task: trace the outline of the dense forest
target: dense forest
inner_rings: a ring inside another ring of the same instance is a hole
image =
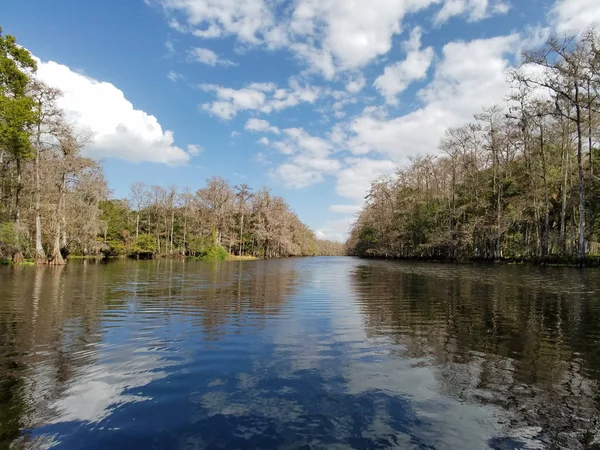
[[[146,258],[157,256],[189,256],[210,259],[224,259],[230,255],[266,257],[343,254],[343,245],[334,242],[318,240],[310,229],[302,223],[281,197],[273,196],[267,188],[255,192],[247,185],[231,186],[224,178],[210,177],[205,186],[196,192],[175,187],[146,186],[140,183],[133,183],[129,198],[121,200],[112,199],[101,167],[96,161],[82,156],[82,151],[93,137],[79,135],[58,105],[61,92],[35,79],[36,63],[29,52],[18,44],[12,35],[3,35],[0,28],[0,260],[22,262],[29,258],[37,263],[64,264],[66,255],[99,255],[110,256],[127,255]]]
[[[599,254],[600,166],[598,141],[600,137],[600,35],[591,30],[577,37],[562,39],[550,38],[542,48],[524,54],[522,66],[510,74],[512,93],[503,104],[487,108],[475,116],[473,122],[457,128],[448,129],[440,143],[438,154],[415,158],[409,167],[399,168],[394,177],[380,177],[372,185],[365,204],[351,230],[347,245],[350,254],[365,256],[451,260],[478,260],[581,261]]]

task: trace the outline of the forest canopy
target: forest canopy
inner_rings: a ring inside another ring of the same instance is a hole
[[[512,95],[502,104],[488,107],[474,116],[474,121],[448,130],[439,145],[439,154],[416,157],[408,167],[398,168],[394,177],[380,177],[372,184],[364,206],[352,227],[346,246],[352,255],[453,260],[487,259],[566,260],[580,261],[599,254],[600,175],[600,35],[592,30],[575,37],[549,39],[543,47],[524,54],[522,65],[511,74]]]
[[[66,255],[97,255],[112,256],[127,255],[144,258],[158,256],[189,256],[208,259],[224,259],[231,255],[267,257],[318,255],[336,255],[344,253],[343,244],[318,240],[312,230],[302,222],[281,197],[275,196],[266,188],[256,191],[244,184],[233,186],[221,177],[210,177],[203,188],[193,193],[187,188],[150,186],[135,182],[127,199],[112,199],[101,167],[97,161],[83,156],[82,152],[92,137],[79,135],[57,104],[62,92],[36,79],[36,62],[26,49],[18,45],[15,37],[3,34],[0,27],[0,259],[21,262],[28,257],[39,263],[64,264]]]

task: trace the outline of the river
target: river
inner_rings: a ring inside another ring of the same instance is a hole
[[[214,263],[167,260],[152,261],[72,262],[65,267],[0,267],[0,448],[131,449],[312,448],[574,448],[593,441],[600,410],[600,270],[514,266],[483,266],[394,262],[327,257]]]

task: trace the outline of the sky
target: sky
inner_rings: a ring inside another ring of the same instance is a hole
[[[343,241],[375,177],[390,174],[416,156],[436,153],[445,129],[467,123],[480,109],[500,103],[508,94],[507,72],[518,64],[522,51],[539,46],[552,33],[564,34],[600,24],[600,7],[595,0],[105,0],[98,2],[67,0],[57,2],[12,0],[0,5],[0,25],[39,60],[38,78],[63,91],[60,105],[79,132],[93,137],[84,154],[101,161],[114,198],[126,198],[133,181],[154,185],[201,188],[209,176],[223,176],[233,185],[245,183],[258,190],[265,185],[284,198],[318,237]]]

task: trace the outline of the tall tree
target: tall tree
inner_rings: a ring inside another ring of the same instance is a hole
[[[241,184],[234,187],[236,191],[236,197],[238,204],[238,210],[240,218],[239,227],[239,254],[244,256],[244,240],[243,236],[244,226],[244,221],[246,210],[246,204],[252,195],[252,190],[249,186],[245,184]]]
[[[14,36],[10,35],[3,35],[0,27],[0,147],[2,151],[6,151],[13,157],[16,164],[15,212],[14,216],[15,226],[18,238],[20,232],[22,180],[23,163],[32,157],[32,150],[30,140],[30,128],[36,118],[33,99],[27,95],[27,87],[30,81],[31,75],[37,69],[35,61],[26,49],[18,45]],[[20,252],[16,255],[16,259],[22,259]]]

